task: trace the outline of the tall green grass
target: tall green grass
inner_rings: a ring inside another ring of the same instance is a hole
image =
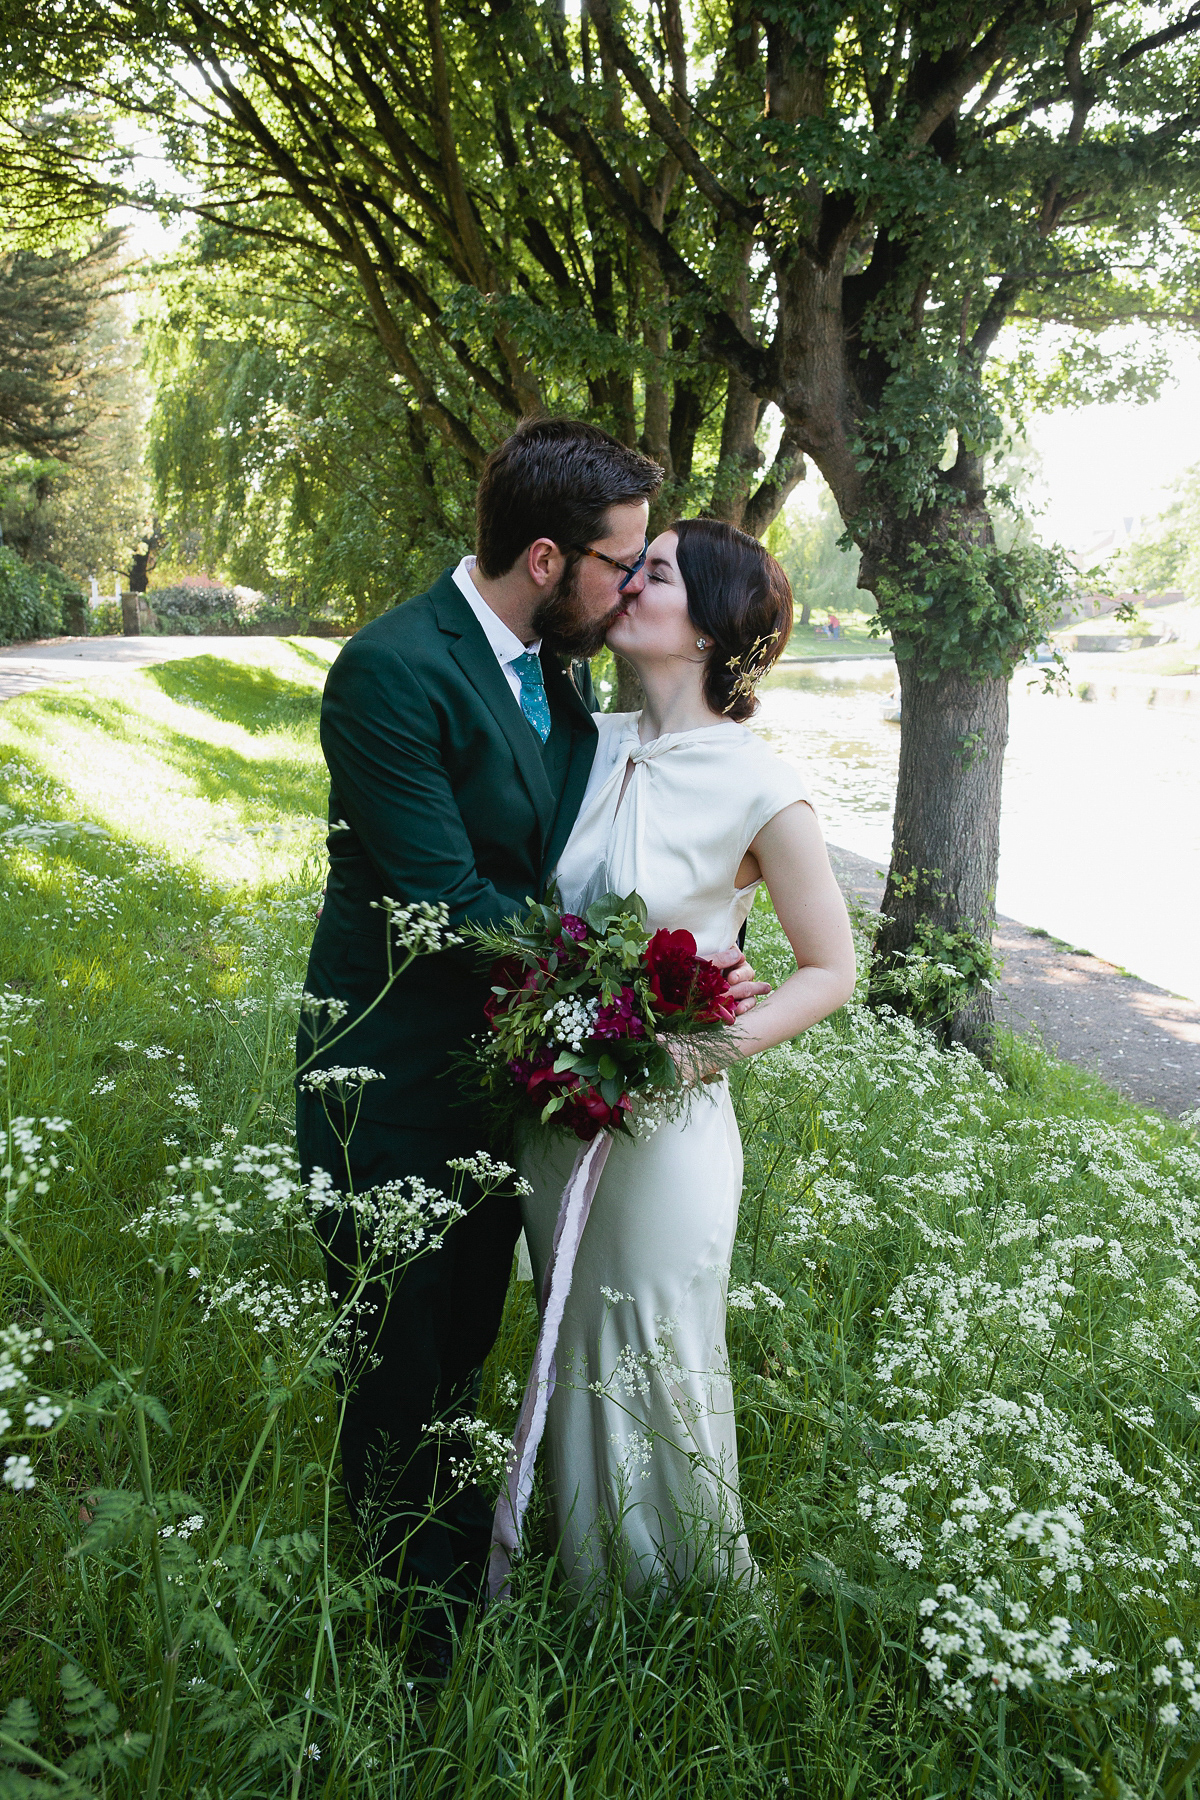
[[[511,1605],[471,1622],[447,1681],[432,1685],[386,1635],[336,1481],[337,1390],[313,1346],[322,1271],[311,1238],[270,1200],[263,1164],[287,1174],[290,1036],[320,882],[324,777],[315,728],[328,645],[271,645],[254,666],[205,657],[0,708],[0,843],[6,883],[0,937],[9,1111],[32,1121],[8,1175],[58,1158],[16,1193],[0,1270],[0,1327],[25,1333],[34,1397],[75,1397],[60,1419],[20,1436],[21,1408],[0,1453],[28,1456],[33,1488],[0,1487],[0,1794],[145,1794],[162,1746],[161,1793],[177,1796],[644,1796],[1193,1794],[1197,1735],[1190,1699],[1196,1616],[1200,1165],[1193,1126],[1157,1119],[1021,1041],[1001,1044],[996,1075],[856,1006],[735,1077],[748,1166],[729,1311],[747,1523],[764,1580],[750,1596],[693,1585],[657,1608],[608,1592],[578,1607],[557,1588],[543,1509]],[[530,1286],[514,1282],[482,1402],[492,1426],[508,1429],[535,1326]],[[246,1235],[162,1225],[146,1238],[124,1227],[196,1184]],[[768,907],[753,917],[755,956],[781,975],[787,951]],[[273,1294],[260,1315],[207,1299],[251,1275]],[[166,1709],[162,1611],[189,1625]],[[135,1394],[107,1393],[105,1358]],[[138,1422],[153,1483],[145,1499]]]

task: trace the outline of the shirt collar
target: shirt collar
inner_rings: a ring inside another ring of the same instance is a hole
[[[475,556],[465,556],[453,572],[453,579],[470,606],[499,662],[505,666],[527,652],[535,655],[540,652],[541,640],[525,645],[491,607],[486,601],[473,582],[470,571],[475,567]]]

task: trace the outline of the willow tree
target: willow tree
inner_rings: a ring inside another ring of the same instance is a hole
[[[669,505],[689,501],[761,533],[812,459],[829,484],[896,648],[904,699],[899,791],[881,951],[886,962],[931,930],[987,940],[993,919],[1008,678],[1055,602],[1053,559],[995,544],[986,463],[1029,389],[1021,359],[995,360],[1009,324],[1054,321],[1077,338],[1117,319],[1188,315],[1188,226],[1196,190],[1198,8],[1169,17],[1129,4],[864,0],[862,4],[586,0],[578,17],[526,0],[445,12],[439,0],[335,0],[280,9],[263,0],[59,0],[50,33],[27,0],[12,0],[9,57],[96,106],[139,111],[154,122],[197,189],[200,214],[306,258],[316,285],[332,264],[352,275],[379,343],[427,441],[469,474],[513,417],[569,399],[667,466]],[[94,176],[10,114],[8,165],[69,195]],[[956,1032],[978,1042],[988,1023],[985,992],[956,1019]],[[1078,390],[1101,360],[1088,345],[1059,375]],[[764,425],[778,415],[774,457],[763,467]]]

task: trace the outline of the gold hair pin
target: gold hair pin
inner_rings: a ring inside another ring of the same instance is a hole
[[[747,651],[729,658],[726,665],[733,675],[732,690],[724,711],[728,713],[739,700],[752,698],[755,686],[771,665],[767,654],[780,635],[779,629],[769,634],[756,638]]]

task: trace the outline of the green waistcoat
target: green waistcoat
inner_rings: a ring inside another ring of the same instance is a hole
[[[428,591],[369,623],[347,643],[330,670],[322,704],[321,743],[330,772],[330,877],[305,981],[309,993],[346,1000],[351,1031],[316,1060],[322,1065],[370,1066],[385,1077],[364,1088],[359,1129],[374,1123],[475,1135],[485,1148],[484,1117],[477,1103],[464,1107],[464,1082],[449,1061],[481,1029],[489,979],[472,951],[462,947],[419,958],[370,1013],[366,1012],[386,984],[387,960],[381,899],[445,902],[453,924],[495,921],[540,895],[578,812],[595,751],[596,727],[575,683],[549,652],[541,657],[553,728],[545,747],[524,717],[490,645],[449,570]],[[312,1051],[302,1023],[299,1054]]]

